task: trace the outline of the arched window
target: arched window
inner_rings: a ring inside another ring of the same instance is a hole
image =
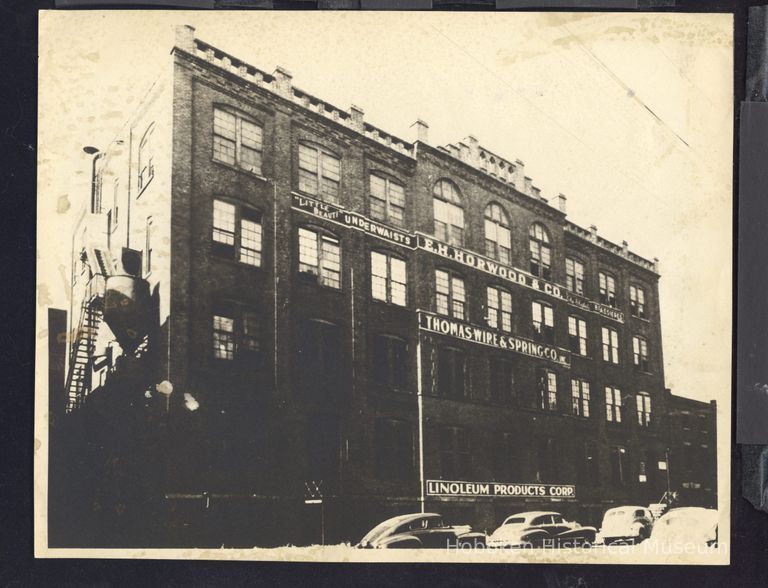
[[[263,131],[262,127],[239,112],[219,107],[214,107],[213,118],[213,159],[218,161],[237,166],[250,172],[260,174],[262,165],[262,153]]]
[[[551,252],[550,239],[547,231],[543,225],[539,223],[533,223],[529,230],[530,268],[531,273],[547,280],[551,280]]]
[[[340,182],[341,162],[340,158],[326,149],[310,143],[300,143],[299,148],[299,191],[313,195],[332,203],[338,203]]]
[[[341,289],[340,243],[338,238],[331,234],[302,227],[298,228],[299,256],[299,270],[300,274],[315,276],[318,283],[336,289]]]
[[[502,207],[496,203],[492,203],[485,208],[485,237],[486,255],[498,260],[502,263],[507,265],[510,263],[511,243],[511,232],[507,215]]]
[[[461,206],[461,196],[457,186],[448,180],[439,180],[433,188],[433,198],[435,229],[435,236],[439,239],[452,245],[463,246],[464,240],[464,212]]]
[[[151,139],[154,128],[154,123],[151,123],[145,132],[140,142],[138,152],[138,188],[140,192],[147,186],[154,176],[154,172]]]

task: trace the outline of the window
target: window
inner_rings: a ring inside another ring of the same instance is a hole
[[[551,344],[554,343],[554,320],[553,309],[551,305],[533,300],[532,305],[532,321],[535,340]]]
[[[551,280],[551,251],[549,235],[543,225],[539,223],[535,223],[530,226],[529,233],[530,265],[530,271],[533,275],[538,276],[546,280]]]
[[[153,224],[152,217],[150,216],[146,218],[145,233],[145,237],[144,272],[145,276],[149,275],[152,270],[152,236]]]
[[[647,474],[647,469],[645,460],[638,463],[638,483],[645,483],[648,481]],[[634,517],[642,517],[645,513],[641,510],[635,512]]]
[[[596,443],[588,441],[584,443],[584,465],[581,478],[582,482],[592,485],[599,485],[599,463]]]
[[[231,309],[227,310],[220,309],[213,314],[213,356],[218,359],[233,360],[237,358],[245,359],[252,361],[255,353],[259,352],[261,348],[259,321],[258,315],[251,311],[236,311]]]
[[[619,353],[618,332],[613,328],[604,326],[602,329],[602,342],[603,360],[610,363],[617,364],[619,363]]]
[[[112,223],[111,230],[113,230],[117,227],[119,220],[119,178],[115,178],[113,186],[113,197],[112,214],[111,219]]]
[[[580,262],[571,258],[566,258],[566,285],[568,290],[580,295],[584,295],[584,265]]]
[[[299,272],[315,276],[320,284],[337,289],[341,289],[340,241],[333,236],[303,228],[298,228],[299,244]]]
[[[588,355],[587,338],[587,323],[582,318],[574,316],[568,316],[569,342],[569,346],[572,353],[584,356]]]
[[[340,159],[333,154],[319,147],[307,144],[299,144],[299,191],[318,196],[324,200],[334,203],[339,203],[340,169]]]
[[[436,390],[438,395],[450,398],[463,398],[466,393],[466,361],[463,352],[457,349],[451,348],[440,348],[437,354],[437,367]]]
[[[215,199],[213,203],[213,219],[212,228],[213,250],[214,254],[257,267],[261,266],[262,256],[262,216],[260,212],[250,208]]]
[[[598,276],[599,280],[599,299],[601,303],[614,307],[616,306],[616,285],[615,278],[610,274],[603,272],[599,272]]]
[[[651,396],[646,392],[639,392],[636,397],[637,412],[638,424],[641,426],[646,427],[650,425],[651,419]]]
[[[464,240],[464,212],[461,206],[461,198],[458,188],[451,182],[447,180],[441,180],[434,185],[433,192],[433,198],[435,229],[435,237],[454,246],[463,246]]]
[[[641,286],[630,285],[630,311],[633,316],[641,318],[646,318],[645,291]]]
[[[342,367],[341,340],[340,330],[338,325],[319,319],[311,319],[302,322],[298,333],[297,364],[301,366],[298,376],[301,388],[304,393],[321,399],[333,395],[338,395],[340,390],[344,371]]]
[[[554,439],[548,438],[539,438],[536,444],[536,482],[543,483],[554,482],[559,473],[558,460],[558,447]],[[547,515],[542,523],[547,524],[551,522],[551,515]]]
[[[557,410],[557,376],[553,371],[545,370],[540,373],[539,380],[539,407],[544,410]]]
[[[374,299],[406,307],[407,301],[407,274],[405,261],[390,254],[371,251],[371,294]]]
[[[514,433],[504,432],[496,444],[495,451],[493,452],[494,470],[494,480],[501,482],[510,482],[520,478],[520,474],[519,443],[517,437]]]
[[[154,129],[154,123],[152,123],[145,132],[140,142],[138,152],[138,186],[139,194],[150,182],[154,176],[154,168],[153,161],[152,144],[151,140]]]
[[[471,455],[469,435],[467,429],[456,427],[442,427],[440,430],[440,458],[442,478],[449,480],[466,479],[471,478]]]
[[[628,479],[629,474],[627,460],[627,453],[625,447],[613,447],[611,453],[611,460],[612,480],[613,484],[617,486],[624,485]]]
[[[509,361],[497,358],[491,358],[489,361],[489,369],[490,399],[496,402],[509,403],[515,396],[514,376],[512,364]]]
[[[214,314],[213,319],[213,353],[215,358],[229,360],[233,360],[235,351],[234,332],[234,318],[232,317]]]
[[[413,470],[413,437],[411,424],[405,421],[393,419],[377,419],[375,425],[375,449],[376,471],[383,478],[401,479],[407,477]]]
[[[245,118],[242,114],[220,108],[214,108],[213,133],[213,159],[227,164],[234,165],[253,173],[260,174],[262,166],[262,127],[251,120]]]
[[[649,372],[649,367],[647,343],[645,338],[638,336],[632,336],[633,350],[633,365],[639,370],[645,372]]]
[[[512,304],[511,295],[508,291],[494,287],[487,287],[487,300],[486,321],[489,326],[493,328],[508,332],[512,332]]]
[[[408,344],[400,338],[388,335],[380,334],[373,337],[371,353],[372,363],[372,373],[374,381],[381,386],[391,390],[407,390],[409,382]]]
[[[505,212],[499,204],[493,203],[486,207],[485,212],[485,235],[486,255],[497,260],[506,265],[510,265],[511,243],[511,233],[508,218]]]
[[[462,277],[447,271],[439,269],[435,271],[436,297],[436,313],[444,315],[451,316],[458,319],[466,319],[466,298],[464,281]]]
[[[620,423],[622,420],[622,401],[620,389],[610,386],[605,386],[606,412],[606,421]]]
[[[387,178],[373,173],[370,173],[370,209],[371,215],[374,219],[390,223],[397,226],[403,226],[404,222],[405,198],[404,189],[402,185]]]
[[[590,416],[590,387],[589,382],[577,378],[571,380],[572,402],[572,414],[576,416],[580,416],[586,418]]]

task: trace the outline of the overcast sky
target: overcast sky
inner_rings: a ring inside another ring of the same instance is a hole
[[[182,12],[154,13],[73,11],[46,13],[41,24],[40,137],[39,214],[45,229],[40,231],[38,304],[68,308],[69,238],[73,216],[89,195],[90,158],[81,152],[84,145],[105,146],[120,134],[122,125],[168,61],[175,24],[193,24],[199,38],[267,72],[279,64],[292,72],[295,85],[345,110],[351,103],[363,107],[367,121],[401,138],[411,139],[409,126],[419,117],[429,123],[431,144],[442,145],[474,134],[482,145],[508,159],[523,159],[528,174],[547,199],[562,191],[568,198],[568,219],[585,227],[595,223],[603,237],[618,243],[625,239],[636,254],[661,260],[661,305],[666,379],[675,394],[730,403],[732,71],[731,19],[729,15],[502,13],[368,13]]]

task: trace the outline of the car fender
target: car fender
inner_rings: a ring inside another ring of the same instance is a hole
[[[394,549],[399,548],[419,549],[423,547],[422,541],[417,537],[410,535],[400,535],[398,536],[390,537],[377,545],[378,548]]]
[[[584,526],[580,526],[563,532],[558,535],[558,539],[563,539],[582,538],[593,543],[597,532],[597,529],[593,527]]]

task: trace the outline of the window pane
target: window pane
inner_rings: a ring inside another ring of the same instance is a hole
[[[318,274],[318,256],[317,235],[313,232],[299,227],[299,270]]]
[[[213,240],[228,245],[234,245],[235,233],[235,206],[231,204],[218,200],[214,200],[213,207]]]
[[[241,219],[241,236],[240,261],[257,266],[261,266],[261,253],[262,231],[261,224],[247,219]]]

